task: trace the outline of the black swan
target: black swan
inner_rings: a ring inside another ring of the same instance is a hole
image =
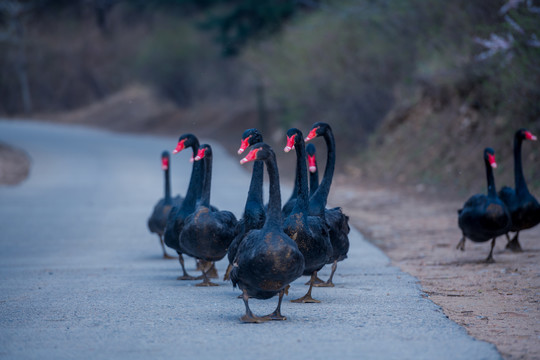
[[[317,163],[316,156],[316,147],[311,143],[306,145],[306,150],[308,163],[309,177],[309,196],[311,197],[317,189],[319,185],[319,180]]]
[[[179,242],[179,237],[183,227],[185,219],[194,211],[197,201],[200,197],[204,179],[204,162],[193,162],[192,171],[188,188],[185,198],[180,206],[173,207],[169,214],[165,229],[164,239],[167,246],[177,251],[179,256],[179,260],[183,273],[177,280],[193,280],[198,278],[190,275],[186,272],[181,248]],[[178,143],[172,154],[180,152],[187,148],[192,147],[192,157],[197,156],[199,145],[199,140],[192,134],[183,134],[179,139]]]
[[[233,268],[230,274],[233,286],[237,286],[242,290],[246,313],[240,319],[244,322],[256,323],[268,320],[287,320],[281,313],[281,307],[282,299],[291,282],[301,276],[304,270],[304,258],[296,244],[282,229],[281,198],[278,171],[274,152],[266,143],[260,143],[253,146],[247,156],[241,160],[241,164],[251,161],[264,161],[266,165],[270,183],[269,194],[269,203],[263,228],[250,231],[245,237],[238,248]],[[260,299],[269,299],[277,294],[279,294],[279,298],[277,308],[272,314],[262,317],[255,316],[251,311],[248,304],[249,297]]]
[[[509,187],[504,187],[500,190],[499,195],[500,199],[506,204],[511,215],[512,223],[510,231],[517,232],[510,242],[508,233],[506,234],[508,241],[506,247],[517,252],[522,251],[519,241],[519,231],[535,227],[540,221],[540,205],[533,195],[530,194],[523,173],[521,153],[522,140],[537,140],[536,136],[525,129],[520,129],[515,133],[514,142],[514,168],[515,190]]]
[[[331,209],[326,209],[327,200],[332,182],[336,158],[335,142],[332,130],[329,124],[321,122],[313,124],[312,129],[306,138],[307,141],[319,136],[323,137],[327,146],[327,158],[325,170],[323,178],[318,188],[310,198],[309,208],[310,210],[310,215],[320,216],[323,211],[329,230],[329,234],[332,245],[333,253],[328,263],[332,265],[331,275],[326,282],[316,280],[314,286],[319,287],[333,287],[333,277],[337,268],[337,262],[346,259],[350,244],[348,236],[350,230],[349,223],[349,217],[345,215],[340,207],[336,207]]]
[[[311,275],[310,286],[306,295],[291,302],[321,302],[312,298],[311,293],[313,285],[317,276],[317,272],[327,263],[332,254],[332,247],[328,232],[329,230],[325,218],[324,210],[319,216],[309,216],[309,203],[307,177],[306,156],[303,136],[300,130],[293,128],[288,130],[287,135],[287,144],[284,151],[288,152],[294,148],[296,150],[297,160],[298,176],[295,180],[298,191],[296,202],[290,214],[284,221],[284,232],[292,238],[298,246],[304,257],[305,263],[304,275]]]
[[[209,265],[213,262],[221,259],[227,254],[227,249],[234,238],[237,221],[233,213],[229,211],[215,211],[210,206],[210,200],[212,173],[212,160],[213,158],[212,149],[208,143],[200,146],[198,153],[194,160],[197,162],[205,161],[205,178],[200,200],[197,204],[195,211],[186,218],[179,239],[179,245],[183,252],[198,259],[206,261]],[[207,274],[209,267],[203,266],[202,270],[203,282],[195,286],[218,286],[209,281]]]
[[[490,252],[485,261],[489,263],[494,262],[492,254],[495,245],[496,237],[504,234],[508,232],[511,226],[511,218],[508,210],[506,206],[497,196],[493,172],[493,168],[497,166],[495,159],[494,150],[487,147],[484,151],[484,160],[487,178],[488,191],[488,195],[480,194],[473,195],[465,203],[462,209],[458,210],[458,223],[463,235],[457,246],[458,249],[464,250],[465,241],[466,237],[475,242],[485,242],[492,239]]]
[[[170,157],[169,152],[165,151],[161,154],[162,168],[164,172],[164,180],[165,185],[164,190],[164,197],[157,202],[149,219],[148,220],[148,227],[151,233],[157,234],[159,238],[163,253],[163,258],[168,259],[173,259],[174,257],[167,254],[164,243],[163,238],[168,215],[173,206],[180,206],[183,200],[183,198],[179,195],[173,198],[171,197],[170,184]]]
[[[229,276],[238,247],[243,238],[250,230],[262,228],[264,224],[266,211],[263,202],[263,175],[264,165],[262,161],[256,161],[253,166],[252,175],[248,194],[242,219],[238,221],[235,238],[230,245],[227,252],[229,263],[228,267],[224,276],[224,280],[228,280]],[[256,128],[245,130],[242,135],[242,139],[238,154],[243,153],[247,147],[263,141],[262,135]]]

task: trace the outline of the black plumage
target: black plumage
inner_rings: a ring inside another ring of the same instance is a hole
[[[324,215],[324,211],[316,216],[309,215],[309,203],[307,177],[306,156],[303,136],[300,130],[293,128],[288,130],[287,135],[287,145],[284,150],[288,152],[294,148],[296,150],[297,160],[298,176],[295,180],[298,191],[296,202],[289,216],[285,219],[283,228],[285,233],[291,237],[297,244],[304,257],[305,262],[304,275],[311,275],[310,288],[304,297],[292,301],[295,302],[320,302],[311,297],[311,291],[318,272],[328,261],[332,254],[332,248]]]
[[[236,230],[236,235],[229,247],[227,253],[229,264],[223,279],[228,280],[229,276],[238,247],[246,234],[253,229],[260,229],[264,224],[266,215],[266,211],[263,202],[263,178],[264,162],[258,161],[253,164],[252,176],[249,189],[243,216],[238,222]],[[247,147],[263,141],[262,135],[256,128],[245,130],[242,135],[242,139],[238,154],[243,153]]]
[[[326,282],[318,281],[313,286],[322,287],[333,287],[333,277],[337,268],[337,263],[347,258],[350,242],[348,236],[350,230],[349,223],[349,217],[345,215],[340,207],[336,207],[331,209],[326,209],[327,200],[332,183],[336,160],[336,148],[335,141],[332,130],[329,124],[321,122],[313,124],[311,131],[305,139],[308,141],[316,137],[322,136],[327,146],[327,158],[325,170],[323,178],[319,186],[310,198],[309,207],[310,215],[315,215],[320,216],[323,212],[329,231],[329,235],[332,246],[332,254],[328,261],[332,266],[332,270],[329,278]]]
[[[507,206],[511,216],[512,224],[510,231],[516,232],[511,241],[507,232],[508,243],[506,247],[514,251],[523,251],[519,242],[519,232],[533,227],[540,223],[540,205],[534,196],[529,192],[526,181],[523,174],[523,169],[521,152],[522,142],[525,140],[536,140],[536,137],[526,129],[520,129],[515,133],[513,155],[514,153],[514,173],[515,189],[506,186],[501,189],[499,193],[499,197]]]
[[[173,206],[180,206],[183,200],[183,199],[179,194],[175,197],[171,197],[170,182],[170,152],[164,151],[161,156],[162,166],[164,173],[164,197],[158,201],[154,207],[151,215],[148,220],[147,224],[150,232],[158,235],[163,253],[163,258],[168,259],[172,259],[173,257],[167,254],[164,243],[163,237],[168,216]]]
[[[204,186],[202,190],[200,199],[193,213],[186,217],[179,239],[179,245],[183,252],[198,259],[208,262],[218,261],[226,255],[227,249],[234,238],[237,221],[233,213],[229,211],[221,211],[213,210],[210,205],[210,199],[212,175],[212,161],[213,159],[212,148],[207,144],[200,146],[197,156],[195,158],[195,162],[205,161],[204,171],[205,175]],[[203,267],[202,269],[203,282],[196,286],[210,286],[217,285],[208,281],[207,271],[211,269]]]
[[[247,156],[241,160],[242,164],[252,160],[263,161],[267,168],[270,183],[268,208],[263,228],[250,231],[241,242],[235,257],[231,277],[234,286],[238,286],[243,292],[243,299],[246,309],[246,314],[240,319],[245,322],[261,322],[267,320],[283,320],[287,318],[281,315],[281,304],[283,296],[291,282],[301,276],[304,270],[304,258],[297,245],[282,229],[281,198],[280,193],[279,176],[274,151],[266,144],[260,143],[253,146]],[[248,304],[249,297],[260,299],[267,299],[276,295],[279,294],[278,306],[273,313],[264,317],[253,316]]]
[[[171,210],[167,219],[164,236],[165,244],[169,247],[177,251],[179,257],[179,261],[183,271],[183,275],[177,278],[180,280],[193,280],[197,278],[188,274],[185,268],[184,261],[182,254],[186,252],[182,250],[179,241],[179,237],[184,225],[185,220],[195,209],[196,204],[201,195],[201,190],[204,183],[204,163],[199,161],[193,162],[192,171],[188,188],[185,198],[180,206],[174,206]],[[198,154],[199,142],[195,135],[191,134],[183,134],[179,139],[178,143],[173,153],[177,153],[191,147],[193,158]]]
[[[485,262],[493,262],[493,249],[495,245],[496,237],[504,234],[509,231],[511,224],[511,220],[509,212],[506,206],[497,195],[492,168],[496,167],[494,152],[491,148],[484,149],[484,161],[485,165],[488,189],[487,196],[483,194],[476,194],[469,198],[465,203],[462,209],[458,210],[458,223],[463,235],[457,246],[458,249],[464,250],[465,239],[468,238],[475,242],[484,242],[492,240],[490,252]]]

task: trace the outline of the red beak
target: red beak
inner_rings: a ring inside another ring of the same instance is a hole
[[[530,132],[528,131],[526,131],[525,134],[525,136],[527,140],[531,140],[536,141],[537,139],[537,137]]]
[[[315,155],[311,156],[312,155],[307,155],[308,161],[308,167],[310,172],[313,173],[317,170],[316,161]]]
[[[295,148],[294,147],[294,146],[296,134],[295,134],[291,136],[287,136],[287,144],[285,148],[284,147],[284,151],[288,153],[290,151]]]
[[[185,149],[185,147],[184,142],[185,144],[186,139],[182,139],[184,140],[179,141],[176,147],[173,151],[173,154],[180,152]]]
[[[497,164],[495,160],[495,156],[490,154],[488,154],[488,160],[492,168],[497,168]]]
[[[238,154],[242,154],[246,149],[249,145],[249,139],[251,136],[251,135],[241,141],[241,145],[239,149],[238,150]]]
[[[197,155],[194,159],[196,161],[198,161],[202,159],[203,157],[204,159],[206,148],[202,148],[198,150],[198,154]]]
[[[169,158],[165,157],[164,157],[160,160],[162,160],[162,170],[167,170],[169,166]]]
[[[316,137],[317,137],[317,131],[318,127],[314,128],[309,132],[309,133],[305,139],[306,142]]]
[[[240,164],[244,164],[245,163],[256,160],[256,155],[260,148],[259,148],[251,150],[241,161],[240,159]]]

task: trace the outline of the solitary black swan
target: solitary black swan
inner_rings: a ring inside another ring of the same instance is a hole
[[[242,219],[238,221],[235,238],[230,245],[227,252],[229,263],[227,270],[224,276],[224,280],[228,280],[229,276],[238,247],[243,238],[250,230],[263,228],[265,218],[265,207],[263,203],[262,186],[263,188],[263,175],[264,165],[262,161],[256,161],[253,166],[252,175],[248,194]],[[256,128],[245,130],[242,135],[242,139],[238,154],[243,153],[247,147],[263,141],[262,135]]]
[[[474,195],[466,201],[462,209],[458,210],[458,224],[462,231],[463,235],[457,246],[458,249],[464,250],[465,241],[466,237],[475,242],[485,242],[492,239],[490,252],[486,260],[487,263],[494,262],[492,254],[495,245],[496,237],[504,234],[508,232],[511,226],[511,218],[508,210],[506,206],[497,196],[494,178],[492,169],[497,166],[495,161],[494,150],[487,147],[484,151],[484,159],[487,177],[488,195],[480,194]]]
[[[287,320],[281,313],[281,305],[283,296],[290,283],[302,275],[304,268],[304,259],[296,244],[282,229],[281,198],[278,171],[274,151],[266,144],[260,143],[253,146],[247,156],[241,160],[241,164],[251,161],[264,161],[266,165],[270,183],[269,196],[269,203],[263,228],[250,231],[245,237],[238,248],[233,268],[230,274],[233,286],[237,286],[243,291],[243,299],[246,309],[246,314],[240,318],[244,322],[258,323],[268,320]],[[249,297],[260,299],[269,299],[277,294],[279,294],[277,309],[271,314],[263,317],[256,317],[251,311],[248,304]]]
[[[331,209],[326,209],[327,200],[332,182],[336,159],[335,141],[331,127],[327,123],[319,122],[313,125],[312,129],[306,138],[307,141],[319,136],[323,137],[327,146],[327,158],[325,170],[323,178],[318,188],[310,198],[309,209],[311,215],[319,216],[324,212],[326,221],[329,228],[329,234],[332,245],[333,253],[328,263],[332,265],[332,270],[329,278],[326,282],[316,281],[314,286],[319,287],[333,287],[333,277],[337,268],[337,262],[346,259],[350,244],[348,236],[350,229],[348,223],[349,217],[345,215],[340,207],[336,207]]]
[[[226,255],[227,249],[234,238],[237,221],[233,213],[229,211],[214,211],[210,206],[210,196],[212,173],[212,149],[208,143],[200,146],[198,153],[195,159],[196,162],[205,161],[205,180],[200,199],[194,212],[186,218],[180,236],[179,244],[183,252],[198,259],[206,261],[208,263],[220,260]],[[203,266],[202,270],[203,282],[196,286],[217,286],[217,284],[211,283],[208,279],[207,273],[210,268]]]
[[[319,185],[319,180],[317,163],[316,156],[316,147],[311,143],[306,145],[306,150],[308,162],[309,178],[309,195],[310,197],[314,194],[317,189]]]
[[[318,216],[309,216],[309,205],[307,176],[306,157],[304,141],[302,133],[296,128],[288,129],[287,136],[287,145],[283,151],[288,152],[294,148],[296,150],[297,158],[298,177],[295,179],[298,192],[295,204],[290,214],[284,221],[284,232],[292,238],[298,246],[304,257],[305,263],[304,275],[311,275],[310,286],[308,291],[304,297],[291,301],[296,302],[321,302],[312,298],[311,293],[313,285],[317,276],[317,272],[327,263],[332,254],[332,248],[324,215],[324,211]]]
[[[172,207],[181,205],[183,198],[179,195],[173,198],[171,197],[170,184],[170,176],[169,172],[170,166],[170,156],[168,152],[164,151],[161,156],[162,166],[164,173],[165,184],[164,193],[164,198],[160,199],[153,209],[153,211],[148,221],[148,227],[151,233],[157,234],[159,238],[163,253],[163,258],[168,259],[172,259],[175,258],[167,254],[164,243],[163,238],[168,215]]]
[[[499,195],[500,199],[506,204],[510,213],[512,221],[511,231],[516,233],[511,242],[508,235],[506,234],[508,241],[506,247],[514,251],[522,251],[519,241],[519,231],[535,227],[540,221],[540,205],[533,195],[530,194],[523,173],[521,153],[522,140],[536,140],[537,138],[530,132],[525,129],[520,129],[515,133],[514,142],[514,168],[515,190],[509,187],[504,187],[500,190]]]
[[[193,280],[198,278],[189,275],[185,270],[184,261],[182,254],[183,252],[179,243],[179,237],[183,227],[185,219],[195,210],[196,202],[200,197],[201,191],[204,181],[204,162],[193,162],[192,171],[190,181],[186,195],[181,205],[173,207],[169,214],[166,226],[164,239],[167,246],[177,251],[179,256],[179,260],[183,273],[177,280]],[[180,152],[187,148],[192,147],[192,157],[196,157],[199,146],[199,140],[192,134],[185,134],[180,137],[177,145],[172,154]]]

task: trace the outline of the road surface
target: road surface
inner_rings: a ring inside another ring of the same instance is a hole
[[[167,358],[194,359],[499,359],[500,355],[493,345],[470,338],[464,329],[448,319],[440,308],[424,297],[416,279],[389,264],[389,259],[352,229],[350,257],[339,265],[335,278],[336,288],[315,288],[312,293],[322,304],[294,304],[287,301],[305,294],[307,276],[293,283],[281,309],[288,321],[259,324],[243,324],[238,320],[244,311],[243,301],[235,297],[241,292],[221,280],[219,287],[198,288],[193,281],[183,282],[175,279],[180,273],[178,261],[162,259],[157,237],[147,231],[146,221],[154,204],[162,195],[161,151],[175,148],[176,138],[124,135],[82,128],[18,121],[0,121],[0,140],[26,150],[31,158],[32,166],[29,178],[16,187],[0,187],[0,359],[163,359]],[[228,209],[240,217],[247,193],[249,174],[213,140],[215,158],[211,202],[221,209]],[[185,192],[191,168],[188,154],[184,152],[171,158],[173,194]],[[267,314],[276,307],[277,297],[267,301],[251,300],[250,304],[255,314]],[[226,266],[226,260],[217,263],[221,277]],[[194,260],[187,260],[188,270],[194,272]],[[330,268],[326,268],[321,273],[326,279]]]

